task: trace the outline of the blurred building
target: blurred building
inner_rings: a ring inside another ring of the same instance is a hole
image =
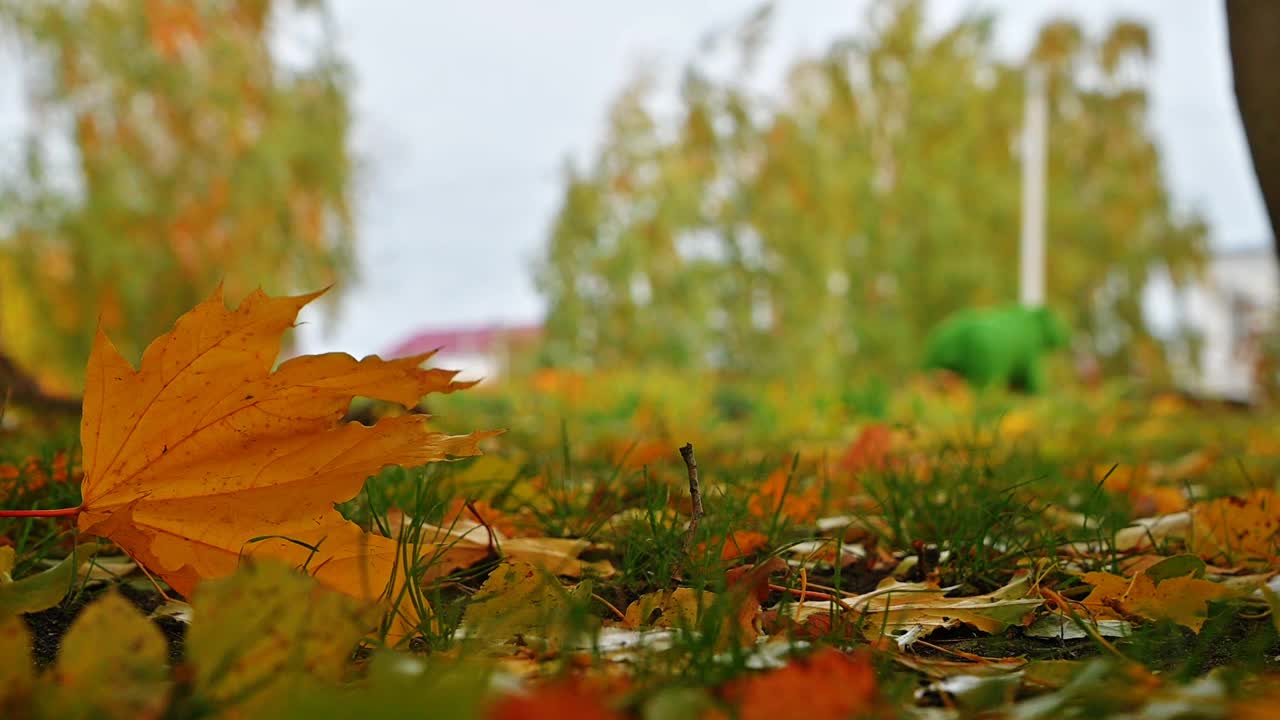
[[[541,326],[490,326],[422,331],[406,339],[383,355],[389,359],[434,351],[438,351],[429,364],[434,367],[458,370],[460,380],[492,380],[502,376],[509,368],[513,351],[531,344],[541,336]]]
[[[1198,376],[1190,389],[1200,395],[1246,402],[1258,400],[1259,365],[1265,345],[1277,330],[1276,313],[1280,306],[1280,271],[1270,243],[1259,246],[1218,252],[1210,258],[1203,283],[1189,290],[1184,299],[1185,320],[1201,337]]]

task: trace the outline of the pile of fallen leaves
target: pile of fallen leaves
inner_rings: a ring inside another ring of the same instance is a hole
[[[665,438],[608,439],[609,461],[588,466],[566,446],[554,474],[533,448],[513,448],[494,433],[442,434],[414,412],[390,413],[368,426],[343,420],[356,396],[413,408],[426,395],[464,389],[452,372],[422,368],[429,355],[387,361],[336,354],[297,357],[274,367],[282,335],[313,295],[275,299],[256,292],[232,311],[215,294],[148,347],[137,371],[99,334],[87,369],[79,463],[62,453],[52,463],[0,464],[4,508],[23,503],[82,474],[80,505],[60,510],[0,511],[24,524],[0,546],[0,652],[0,715],[7,717],[406,717],[884,717],[1264,717],[1280,667],[1280,498],[1271,484],[1226,491],[1207,448],[1164,462],[1142,460],[1117,467],[1082,457],[1053,488],[999,482],[1002,472],[1023,473],[1020,456],[989,442],[937,454],[937,438],[881,424],[865,425],[844,447],[818,448],[745,478],[751,463],[709,440],[701,457],[702,481]],[[29,526],[39,516],[74,518],[76,527],[50,540],[67,551],[39,568]],[[1026,413],[1000,419],[1005,436],[1028,437],[1036,424]],[[466,465],[440,462],[480,454],[482,444],[494,453]],[[1101,501],[1125,504],[1129,514],[1097,510]],[[689,497],[686,482],[705,495],[706,512]]]

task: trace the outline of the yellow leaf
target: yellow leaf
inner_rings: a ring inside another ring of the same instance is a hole
[[[629,628],[636,629],[646,626],[669,628],[696,628],[701,614],[710,607],[717,597],[714,593],[687,588],[678,588],[671,591],[658,591],[646,594],[631,603],[625,613],[625,625]]]
[[[1190,549],[1209,561],[1233,565],[1256,564],[1268,564],[1280,559],[1280,498],[1271,490],[1257,490],[1243,497],[1228,497],[1196,504],[1192,510],[1192,529],[1187,540]]]
[[[0,717],[21,717],[23,708],[27,707],[35,678],[33,669],[32,646],[30,634],[24,621],[16,615],[0,619],[0,658],[4,658],[0,665]]]
[[[385,418],[372,427],[340,422],[353,396],[367,396],[412,405],[429,392],[451,392],[469,385],[452,381],[454,372],[419,368],[429,354],[388,361],[372,356],[360,360],[338,353],[293,358],[272,371],[283,333],[293,325],[298,310],[320,294],[275,298],[256,291],[231,312],[225,307],[220,290],[178,320],[171,331],[151,343],[136,372],[99,331],[88,365],[81,434],[84,453],[83,505],[79,518],[80,531],[107,537],[188,598],[200,580],[231,575],[243,555],[270,556],[299,567],[306,564],[321,583],[365,601],[379,597],[387,587],[396,559],[396,541],[366,534],[332,507],[357,495],[366,478],[388,464],[419,465],[453,456],[476,455],[483,433],[455,437],[429,431],[420,415]]]
[[[513,538],[505,540],[501,546],[502,554],[508,558],[530,563],[552,574],[579,579],[586,573],[603,578],[613,575],[616,571],[607,559],[594,562],[582,561],[577,557],[591,545],[590,541],[583,539],[540,537],[542,538]]]
[[[167,702],[167,644],[161,632],[128,601],[113,590],[88,606],[72,624],[62,641],[54,674],[59,690],[55,693],[41,693],[43,701],[51,702],[57,709],[49,716],[70,717],[90,709],[97,711],[93,716],[128,719],[144,717],[157,717]]]
[[[521,635],[528,643],[536,638],[548,642],[553,648],[562,645],[573,629],[565,625],[573,599],[580,594],[589,594],[590,586],[585,584],[573,589],[562,588],[552,575],[530,563],[518,561],[504,561],[489,576],[467,606],[462,620],[468,637],[480,636],[503,643]]]
[[[195,667],[195,686],[207,697],[221,702],[236,701],[252,708],[290,690],[294,681],[317,681],[336,682],[342,678],[352,653],[370,622],[366,607],[350,598],[319,586],[314,579],[293,571],[275,560],[247,564],[231,577],[203,583],[195,596],[195,613],[186,641],[187,660]]]
[[[1084,575],[1083,580],[1094,587],[1082,603],[1094,618],[1118,618],[1128,615],[1154,620],[1168,619],[1198,633],[1207,619],[1208,602],[1235,595],[1230,589],[1219,584],[1189,576],[1172,578],[1158,581],[1144,571],[1129,579],[1103,572],[1091,572]]]

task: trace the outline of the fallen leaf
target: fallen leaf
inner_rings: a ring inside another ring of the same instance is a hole
[[[521,561],[503,561],[488,577],[466,607],[462,622],[467,637],[484,637],[503,644],[517,638],[526,643],[536,640],[544,641],[549,648],[558,648],[571,638],[572,630],[566,623],[571,607],[590,595],[590,584],[584,584],[572,589],[563,588],[548,572],[530,563]]]
[[[74,588],[78,570],[87,558],[91,557],[98,551],[97,543],[85,543],[74,548],[73,552],[52,568],[14,582],[0,584],[0,619],[13,614],[37,612],[56,605]]]
[[[1134,520],[1131,526],[1117,532],[1115,538],[1115,549],[1120,552],[1129,552],[1148,549],[1168,538],[1176,538],[1183,537],[1191,525],[1191,513],[1184,511],[1153,517]]]
[[[999,658],[986,658],[978,657],[968,660],[957,660],[940,657],[926,657],[912,654],[896,653],[891,658],[897,663],[913,670],[931,679],[943,679],[959,675],[976,676],[989,676],[1008,675],[1022,669],[1029,662],[1024,658],[1013,657]]]
[[[297,573],[273,558],[245,564],[232,576],[202,583],[193,601],[197,613],[186,635],[186,660],[195,667],[194,685],[211,700],[237,703],[250,716],[248,708],[259,707],[295,690],[297,684],[312,681],[336,682],[345,675],[352,652],[370,625],[368,607],[318,584],[316,579]]]
[[[933,682],[924,688],[925,693],[943,697],[948,707],[953,706],[960,710],[963,716],[978,716],[995,711],[1013,700],[1021,684],[1022,679],[1019,673],[1005,673],[993,675],[957,674]]]
[[[447,527],[460,519],[477,522],[481,521],[508,537],[516,537],[523,533],[516,521],[484,500],[476,500],[471,503],[471,508],[467,508],[467,501],[460,497],[451,501],[440,524]],[[490,459],[490,455],[476,458],[476,464],[480,461]],[[510,461],[494,458],[494,459],[510,465]],[[450,478],[450,483],[457,481],[457,476]],[[475,513],[471,512],[474,507]],[[479,519],[475,518],[478,513]]]
[[[486,455],[469,462],[466,467],[446,478],[443,482],[444,488],[453,494],[465,497],[489,497],[494,492],[508,485],[520,475],[521,467],[510,459],[495,455]],[[493,521],[486,512],[486,520]]]
[[[868,714],[875,708],[878,692],[875,670],[869,654],[847,655],[833,649],[823,649],[806,658],[793,661],[783,668],[733,681],[723,689],[724,698],[737,709],[740,720],[775,720],[781,718],[802,716],[808,720],[838,720]]]
[[[32,645],[30,633],[24,621],[16,615],[0,618],[0,658],[5,659],[0,664],[0,717],[20,717],[23,709],[29,707],[29,701],[35,678],[34,664],[32,658]]]
[[[751,516],[758,519],[771,519],[777,515],[799,523],[808,523],[816,519],[821,501],[821,496],[818,487],[803,489],[794,481],[788,468],[779,468],[769,476],[749,500],[748,509]]]
[[[617,571],[608,560],[602,560],[589,562],[581,560],[577,557],[593,545],[589,540],[568,538],[509,538],[501,546],[502,555],[512,560],[528,562],[553,574],[573,578],[580,578],[587,575],[603,578],[611,577]]]
[[[115,591],[111,590],[88,606],[75,620],[62,640],[54,673],[58,688],[57,693],[41,693],[41,701],[53,703],[51,716],[64,717],[83,716],[86,706],[97,711],[90,716],[128,719],[159,716],[168,699],[168,646],[159,629],[144,617],[139,610]]]
[[[834,567],[837,563],[837,546],[840,552],[839,565],[845,567],[867,557],[865,547],[860,544],[842,542],[838,543],[833,538],[820,538],[822,539],[793,542],[782,548],[781,552],[792,558],[791,563],[797,566],[802,566],[812,570],[820,563],[826,564]]]
[[[847,448],[838,465],[841,469],[855,475],[870,470],[883,471],[888,465],[888,459],[893,443],[892,430],[885,424],[871,424],[861,430],[858,436]]]
[[[703,611],[710,607],[717,597],[714,593],[687,588],[677,588],[669,591],[658,591],[645,594],[633,601],[626,610],[624,625],[632,629],[647,627],[690,629],[696,628]]]
[[[763,533],[752,531],[733,531],[725,539],[721,549],[721,560],[728,561],[752,555],[768,544],[768,537]],[[699,555],[705,555],[707,548],[707,543],[699,543]]]
[[[160,619],[164,618],[171,619],[185,625],[190,624],[194,613],[192,606],[188,603],[178,600],[167,600],[155,608],[148,616],[149,619]]]
[[[448,575],[457,570],[467,568],[492,557],[503,538],[499,532],[470,520],[459,518],[448,526],[442,527],[427,523],[418,524],[402,514],[389,519],[393,537],[398,535],[402,524],[418,528],[418,536],[426,550],[423,554],[421,566],[421,582],[425,585]]]
[[[1084,574],[1083,581],[1093,586],[1093,591],[1081,602],[1095,621],[1135,616],[1153,620],[1167,619],[1184,626],[1198,633],[1207,619],[1208,602],[1235,595],[1230,589],[1216,583],[1194,577],[1194,572],[1185,576],[1163,579],[1157,565],[1130,578],[1126,578],[1103,572],[1092,572]],[[1151,573],[1151,569],[1158,569],[1154,577]]]
[[[1024,634],[1029,637],[1056,640],[1071,640],[1089,637],[1090,633],[1081,627],[1081,623],[1102,637],[1127,637],[1132,634],[1132,625],[1125,620],[1115,619],[1093,620],[1087,617],[1082,617],[1077,620],[1058,612],[1052,612],[1037,619],[1025,629]]]
[[[338,353],[293,358],[272,371],[283,333],[293,325],[298,310],[320,294],[274,298],[257,291],[229,312],[219,291],[182,317],[146,349],[139,370],[134,370],[101,331],[96,336],[88,365],[81,431],[84,462],[83,501],[78,521],[81,532],[107,537],[188,598],[200,580],[231,575],[243,555],[271,556],[310,570],[323,584],[368,601],[384,593],[396,558],[396,541],[366,534],[332,507],[357,495],[366,478],[388,464],[419,465],[453,456],[475,455],[486,432],[456,437],[428,431],[420,414],[384,418],[372,427],[340,422],[353,396],[366,396],[413,406],[425,393],[454,391],[469,385],[452,381],[454,372],[420,369],[429,354],[388,361],[372,356],[360,360]]]
[[[905,583],[889,578],[881,582],[874,592],[845,600],[847,604],[861,611],[864,634],[871,640],[885,635],[908,637],[912,640],[925,636],[937,629],[965,624],[990,634],[1002,632],[1010,626],[1026,624],[1034,610],[1044,602],[1041,598],[1028,596],[1028,581],[1025,575],[986,595],[963,597],[946,597],[947,590],[930,583]]]
[[[1188,534],[1188,547],[1209,562],[1220,561],[1230,565],[1270,564],[1280,560],[1280,498],[1271,490],[1256,490],[1243,497],[1228,497],[1196,504],[1192,509],[1192,529]]]
[[[457,570],[469,567],[496,555],[509,560],[527,562],[554,574],[577,579],[587,575],[610,577],[617,571],[608,560],[590,562],[581,560],[577,557],[593,545],[589,540],[566,538],[510,538],[495,527],[487,527],[469,519],[457,517],[447,526],[439,526],[427,523],[421,524],[420,535],[424,543],[431,547],[424,559],[423,582],[429,582],[445,576]],[[400,523],[407,521],[398,518],[392,525],[393,535]]]

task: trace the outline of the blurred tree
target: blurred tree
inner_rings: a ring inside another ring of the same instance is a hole
[[[29,140],[25,166],[5,184],[0,202],[0,266],[4,311],[0,313],[0,346],[45,379],[78,386],[93,334],[99,322],[127,356],[138,357],[143,346],[222,281],[229,297],[238,298],[260,284],[275,293],[323,286],[351,267],[352,225],[349,203],[352,167],[347,145],[350,124],[344,67],[332,51],[324,2],[253,0],[0,0],[0,21],[18,36],[30,60],[34,110],[43,124]],[[274,23],[285,20],[318,29],[321,40],[288,65],[277,58]],[[51,161],[48,126],[71,129],[72,166]]]
[[[1017,155],[1024,100],[1024,66],[999,62],[991,51],[991,18],[972,16],[937,34],[924,30],[924,0],[873,1],[865,32],[837,40],[823,56],[794,63],[783,98],[761,96],[748,89],[758,32],[743,33],[738,73],[720,81],[696,64],[687,70],[678,119],[663,123],[649,109],[650,83],[636,82],[617,101],[605,145],[589,169],[571,168],[565,197],[536,279],[550,305],[543,359],[552,364],[610,366],[643,363],[767,373],[790,372],[836,381],[853,365],[896,373],[919,366],[924,333],[951,311],[964,306],[1001,304],[1016,299],[1020,169]],[[1143,26],[1121,21],[1095,40],[1065,20],[1044,26],[1030,59],[1050,71],[1049,303],[1063,312],[1085,345],[1113,369],[1128,369],[1133,349],[1151,342],[1140,313],[1140,294],[1149,274],[1163,266],[1177,282],[1185,282],[1201,265],[1206,226],[1173,211],[1146,120],[1148,40]]]

